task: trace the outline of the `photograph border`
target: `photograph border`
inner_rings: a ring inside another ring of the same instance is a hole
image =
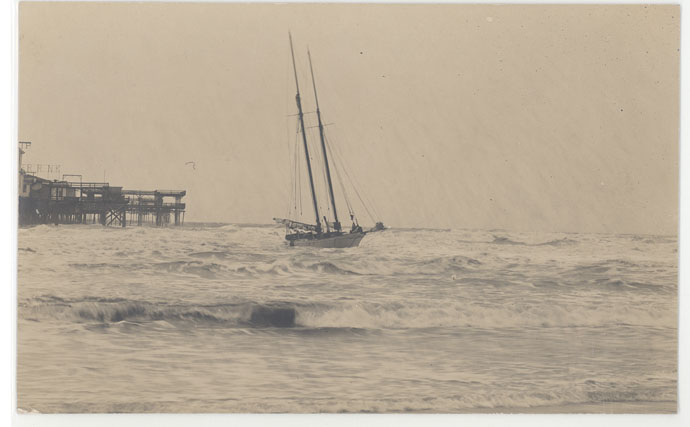
[[[684,167],[690,160],[687,144],[689,120],[686,108],[681,108],[679,171],[680,177],[678,295],[679,307],[678,352],[678,415],[605,415],[593,414],[577,415],[559,414],[499,415],[487,414],[429,415],[407,414],[354,415],[331,414],[326,415],[268,414],[249,415],[243,414],[126,414],[80,415],[16,414],[17,290],[17,157],[16,142],[18,138],[18,96],[17,91],[18,67],[17,62],[18,0],[5,2],[5,7],[0,11],[3,15],[2,35],[3,63],[1,69],[2,83],[3,133],[8,140],[4,151],[5,174],[0,221],[3,225],[3,272],[5,278],[4,295],[6,316],[3,323],[2,336],[6,350],[3,354],[2,380],[5,385],[1,394],[9,413],[6,419],[14,426],[117,426],[125,424],[132,427],[156,425],[175,426],[197,425],[202,426],[228,425],[257,426],[274,425],[287,426],[348,426],[354,424],[365,426],[459,425],[487,426],[510,425],[520,426],[549,425],[580,426],[584,422],[592,426],[675,426],[690,425],[689,409],[688,333],[688,318],[690,314],[687,292],[687,273],[690,262],[687,255],[690,224],[688,194],[690,176]],[[521,1],[503,1],[499,4],[681,4],[681,107],[688,104],[690,39],[687,30],[690,20],[685,8],[686,2],[628,1],[599,2],[585,1],[566,2],[560,1],[529,2]],[[477,3],[450,1],[423,2],[399,1],[379,1],[375,3]]]

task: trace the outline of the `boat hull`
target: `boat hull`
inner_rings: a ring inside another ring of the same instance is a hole
[[[291,240],[287,243],[291,246],[309,246],[323,248],[346,248],[358,246],[360,242],[367,233],[350,233],[340,235],[321,238],[313,238],[309,239],[307,238]]]

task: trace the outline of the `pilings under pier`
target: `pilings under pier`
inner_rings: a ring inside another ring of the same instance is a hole
[[[98,223],[105,226],[120,226],[125,227],[129,224],[163,226],[172,225],[179,226],[183,224],[186,204],[181,201],[186,194],[186,190],[125,190],[121,187],[112,186],[104,182],[82,182],[52,181],[31,175],[23,175],[23,182],[28,185],[26,197],[19,196],[19,225],[46,224]]]
[[[126,211],[138,219],[136,221],[139,226],[145,222],[151,222],[158,226],[166,225],[171,223],[171,215],[174,219],[174,225],[178,226],[183,223],[186,204],[182,203],[182,199],[186,194],[186,190],[156,190],[152,191],[138,190],[123,190],[122,193],[128,201]],[[170,198],[174,198],[174,202],[165,202]]]

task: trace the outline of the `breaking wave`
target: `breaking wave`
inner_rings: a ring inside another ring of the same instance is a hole
[[[116,298],[112,299],[95,297],[76,300],[68,300],[49,295],[34,298],[27,302],[19,305],[20,317],[27,320],[40,321],[48,319],[70,320],[78,322],[118,323],[123,322],[142,324],[149,322],[191,323],[195,325],[242,327],[295,327],[296,305],[282,302],[265,303],[247,302],[207,305],[195,305],[154,303]]]
[[[227,225],[186,226],[178,229],[47,226],[19,230],[18,273],[18,379],[38,394],[20,396],[20,407],[44,412],[470,412],[476,408],[493,408],[498,412],[527,407],[601,412],[601,402],[630,402],[635,411],[670,408],[677,398],[677,240],[664,237],[468,230],[393,230],[368,235],[357,249],[287,248],[282,228]],[[189,387],[189,372],[194,372],[196,387]]]
[[[561,239],[557,239],[542,243],[537,244],[534,246],[564,246],[575,245],[579,243],[575,240],[567,238],[563,238]]]
[[[279,327],[371,329],[465,328],[562,327],[620,325],[637,325],[653,327],[673,326],[676,317],[674,312],[661,313],[656,306],[616,307],[586,306],[574,307],[545,303],[532,303],[516,302],[498,305],[451,302],[442,305],[417,303],[364,303],[349,301],[334,303],[310,303],[279,301],[260,302],[246,301],[204,305],[156,303],[123,299],[89,298],[77,300],[68,300],[51,296],[41,296],[19,304],[20,318],[32,321],[56,319],[85,323],[91,322],[112,324],[125,321],[140,324],[163,321],[182,326],[187,325],[217,327]]]
[[[494,239],[490,244],[512,245],[535,246],[554,246],[554,247],[575,245],[578,244],[578,241],[568,238],[556,239],[545,242],[539,243],[530,243],[519,241],[513,240],[507,237],[494,235]]]
[[[490,243],[494,244],[515,245],[526,245],[526,243],[512,240],[507,237],[499,236],[494,236],[494,240]]]
[[[334,264],[330,262],[317,262],[319,263],[312,264],[308,266],[309,269],[320,272],[332,274],[359,275],[359,273],[342,268],[341,268]]]

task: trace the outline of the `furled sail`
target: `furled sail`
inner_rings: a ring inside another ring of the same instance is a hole
[[[317,232],[317,226],[311,224],[303,223],[287,219],[279,218],[272,218],[277,223],[282,224],[291,229],[296,230],[302,230],[306,231]]]

